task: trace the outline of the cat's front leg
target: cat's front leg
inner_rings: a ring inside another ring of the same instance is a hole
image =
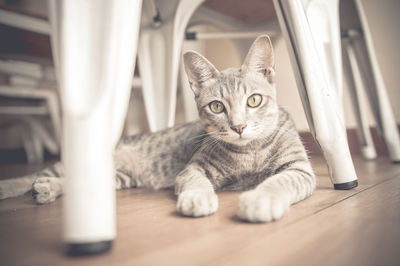
[[[237,212],[238,217],[245,221],[254,222],[269,222],[279,219],[289,209],[290,205],[302,200],[311,195],[315,188],[315,176],[310,166],[299,163],[283,171],[268,178],[254,189],[243,193],[239,199],[239,204]]]
[[[175,194],[178,195],[177,205],[177,209],[179,213],[186,216],[199,217],[211,215],[217,211],[218,207],[218,199],[212,184],[205,176],[202,169],[189,165],[177,176],[175,184]]]

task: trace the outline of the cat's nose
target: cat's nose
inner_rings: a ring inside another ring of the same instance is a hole
[[[247,125],[246,124],[243,124],[239,125],[231,126],[230,128],[236,132],[240,135],[242,134],[244,129]]]

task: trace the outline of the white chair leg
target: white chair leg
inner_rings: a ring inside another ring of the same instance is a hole
[[[274,0],[274,5],[289,51],[294,69],[299,90],[310,128],[321,148],[328,165],[331,179],[335,189],[351,189],[358,185],[356,174],[348,146],[341,101],[341,72],[340,36],[338,20],[338,1],[309,1],[306,7],[298,0]]]
[[[114,148],[120,136],[128,103],[135,60],[141,8],[141,1],[120,0],[116,1],[101,0],[79,1],[53,1],[55,8],[49,8],[50,12],[60,10],[61,16],[51,16],[56,19],[60,29],[60,43],[52,49],[58,49],[60,67],[59,70],[63,116],[62,155],[66,178],[64,202],[64,240],[67,244],[71,254],[83,254],[103,252],[109,249],[115,236],[115,189],[114,166],[112,156]],[[85,187],[85,193],[81,192]]]
[[[357,60],[363,60],[366,70],[371,77],[373,77],[375,86],[371,86],[367,88],[368,95],[370,100],[375,118],[378,126],[382,134],[388,149],[390,158],[394,162],[400,162],[400,138],[399,133],[389,99],[386,91],[386,87],[383,79],[377,59],[368,22],[365,14],[363,2],[359,0],[355,0],[355,4],[358,11],[367,50],[369,61],[364,57],[358,57]]]
[[[176,12],[161,14],[161,18],[162,22],[156,25],[152,22],[153,14],[147,10],[153,10],[150,7],[151,1],[144,2],[138,51],[139,67],[142,80],[144,101],[151,131],[157,131],[173,125],[175,117],[176,93],[182,44],[185,30],[189,20],[193,13],[204,0],[196,0],[194,1],[184,0],[173,2],[171,1],[166,2],[160,1],[157,3],[164,6],[159,7],[160,10],[176,10]],[[170,5],[175,5],[177,9],[171,9]]]
[[[358,131],[358,137],[361,148],[361,152],[364,158],[368,160],[376,159],[377,155],[370,131],[369,126],[365,104],[361,100],[361,96],[362,92],[365,87],[363,83],[364,79],[361,75],[361,72],[355,54],[354,50],[353,41],[349,38],[345,38],[342,40],[343,48],[343,62],[345,77],[349,86],[350,94],[355,115],[357,124]]]

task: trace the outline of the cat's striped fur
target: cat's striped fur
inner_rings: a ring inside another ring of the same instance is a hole
[[[287,112],[277,106],[273,78],[274,74],[272,49],[268,36],[261,36],[254,43],[242,67],[219,72],[203,57],[193,52],[185,53],[185,66],[199,109],[200,121],[177,126],[159,132],[143,134],[123,138],[115,152],[116,176],[117,189],[136,187],[145,187],[157,189],[174,187],[178,197],[177,208],[180,213],[189,216],[203,216],[213,214],[218,209],[218,200],[215,191],[224,190],[246,191],[239,198],[238,216],[245,220],[256,222],[269,221],[280,218],[290,205],[311,195],[315,187],[315,178],[305,150],[293,123]],[[51,202],[62,193],[62,166],[58,164],[39,173],[33,185],[33,194],[38,203]],[[260,105],[254,108],[246,104],[249,96],[257,94],[262,98]],[[214,113],[209,104],[215,100],[224,105],[224,112]],[[234,130],[235,125],[242,125],[243,131]]]

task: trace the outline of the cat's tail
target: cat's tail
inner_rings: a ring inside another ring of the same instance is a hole
[[[0,200],[8,198],[20,196],[32,190],[32,186],[36,179],[43,177],[59,177],[63,176],[63,168],[61,163],[57,163],[51,166],[33,174],[21,177],[2,180],[0,180]]]

